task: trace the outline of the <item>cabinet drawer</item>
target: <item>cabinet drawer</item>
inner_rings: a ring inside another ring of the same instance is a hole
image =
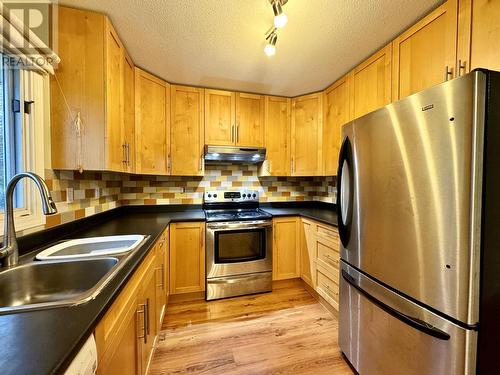
[[[338,278],[339,272],[339,263],[340,257],[338,249],[330,244],[330,242],[319,239],[317,241],[317,257],[318,263],[326,269],[333,275]]]
[[[337,244],[337,248],[338,248],[339,240],[338,231],[336,228],[318,224],[317,227],[317,236],[320,237],[327,239]]]
[[[317,292],[329,303],[338,310],[339,292],[338,279],[334,280],[334,277],[327,272],[324,268],[318,265],[317,270]]]

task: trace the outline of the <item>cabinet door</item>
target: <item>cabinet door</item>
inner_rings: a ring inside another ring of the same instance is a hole
[[[169,299],[170,291],[170,235],[169,228],[167,228],[167,229],[164,233],[164,240],[165,238],[164,245],[164,263],[165,265],[164,270],[165,292],[165,314],[167,309]]]
[[[204,223],[196,222],[190,223],[175,223],[171,225],[170,230],[170,294],[178,294],[196,292],[201,292],[205,290],[205,240],[205,227]]]
[[[262,147],[264,143],[264,96],[242,93],[236,93],[236,114],[237,118],[236,125],[236,144],[239,146],[254,147]]]
[[[400,99],[455,77],[455,66],[457,42],[457,0],[449,0],[393,41],[393,82],[394,86],[393,93],[394,100]]]
[[[298,222],[296,217],[288,217],[284,218],[273,219],[273,236],[274,240],[273,247],[273,280],[280,280],[300,277],[300,264],[299,237]]]
[[[500,50],[499,46],[500,34],[500,2],[488,0],[470,0],[472,3],[472,18],[471,41],[471,55],[470,53],[471,70],[477,68],[483,68],[500,71]]]
[[[290,125],[291,103],[290,99],[281,97],[274,97],[268,96],[265,100],[265,134],[266,160],[263,164],[262,168],[266,169],[261,174],[279,176],[286,176],[290,175]]]
[[[155,318],[156,322],[156,334],[158,334],[161,329],[165,311],[166,297],[166,284],[164,279],[165,275],[164,269],[165,267],[165,238],[162,237],[156,246],[155,251],[156,265],[155,270],[156,284],[155,282],[156,290]]]
[[[390,44],[376,53],[349,73],[350,107],[351,119],[355,119],[390,103],[392,98],[391,93],[391,64],[392,58],[391,54],[392,48]]]
[[[152,357],[157,328],[156,315],[156,281],[155,272],[146,273],[143,283],[143,287],[138,300],[143,301],[138,307],[143,310],[142,315],[144,319],[141,326],[142,328],[142,338],[140,338],[140,350],[141,374],[146,374],[148,370]],[[154,267],[153,269],[150,271],[154,271]]]
[[[124,58],[123,97],[124,108],[123,109],[123,133],[124,147],[123,151],[125,156],[125,167],[124,171],[131,173],[135,172],[135,88],[134,65],[129,56],[125,54]]]
[[[106,40],[106,112],[107,120],[106,124],[107,134],[107,140],[106,144],[107,150],[107,169],[114,171],[124,171],[124,148],[122,126],[122,113],[123,105],[122,101],[123,85],[123,62],[124,52],[123,47],[114,29],[109,20],[106,21],[106,32],[105,36]]]
[[[169,97],[170,95],[169,84],[158,78],[135,67],[135,88],[136,92],[135,103],[136,135],[136,165],[138,173],[144,174],[167,175],[169,172],[169,156],[167,150],[169,150],[169,133],[168,128],[170,113]]]
[[[235,93],[227,91],[205,89],[205,143],[209,145],[235,145]]]
[[[298,219],[300,224],[300,277],[309,285],[314,288],[315,284],[314,280],[315,272],[315,262],[316,256],[314,252],[315,248],[315,244],[314,231],[315,225],[312,221]]]
[[[171,112],[171,153],[172,163],[171,174],[175,175],[192,176],[203,175],[204,171],[203,155],[204,141],[204,89],[182,86],[171,86],[171,99],[172,103]]]
[[[291,145],[291,175],[296,176],[312,176],[321,174],[322,122],[322,93],[316,93],[292,99]]]
[[[349,109],[349,100],[348,81],[347,77],[344,77],[324,91],[323,106],[324,110],[323,123],[323,174],[329,176],[337,174],[340,146],[341,148],[341,127],[350,120]]]

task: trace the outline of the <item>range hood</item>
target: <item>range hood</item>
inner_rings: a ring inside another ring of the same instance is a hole
[[[265,148],[234,147],[226,146],[212,146],[206,145],[204,158],[206,164],[236,163],[243,164],[255,164],[263,162],[265,160],[266,152]]]

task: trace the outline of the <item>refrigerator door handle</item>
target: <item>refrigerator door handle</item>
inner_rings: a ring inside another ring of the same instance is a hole
[[[342,276],[345,281],[374,304],[397,319],[410,326],[424,333],[441,340],[449,340],[450,336],[449,334],[420,319],[407,315],[389,306],[371,295],[360,286],[358,284],[353,277],[344,270],[342,270]]]
[[[350,139],[347,136],[343,142],[340,152],[337,178],[339,190],[337,196],[338,220],[338,224],[339,236],[343,246],[346,248],[349,242],[352,223],[353,208],[354,174],[353,153]]]

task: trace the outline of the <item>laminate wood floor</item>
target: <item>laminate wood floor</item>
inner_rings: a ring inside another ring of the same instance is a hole
[[[354,373],[343,359],[337,343],[338,320],[306,291],[300,280],[282,284],[271,293],[240,297],[209,302],[202,301],[178,303],[169,305],[162,329],[163,340],[158,343],[150,369],[150,374],[228,374],[232,375],[263,374],[318,374],[350,375]]]

